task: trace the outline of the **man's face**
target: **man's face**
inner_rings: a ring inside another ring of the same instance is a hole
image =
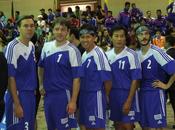
[[[114,32],[112,36],[112,40],[114,48],[124,48],[124,47],[126,43],[126,38],[124,30],[118,30],[114,31]]]
[[[84,34],[80,36],[80,42],[83,48],[87,51],[91,51],[91,50],[93,47],[95,43],[95,39],[96,37],[90,34]]]
[[[20,36],[25,39],[29,39],[29,40],[33,37],[35,29],[34,21],[31,19],[25,19],[21,21],[21,25],[18,27],[19,33],[20,31]]]
[[[64,42],[65,41],[67,36],[68,36],[69,32],[69,29],[64,25],[56,24],[53,29],[53,34],[55,38],[57,41],[58,42]]]
[[[141,46],[147,45],[150,39],[150,35],[148,31],[143,31],[139,33],[138,32],[137,37],[139,42]]]

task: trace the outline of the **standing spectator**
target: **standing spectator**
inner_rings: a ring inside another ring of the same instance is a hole
[[[80,85],[80,78],[82,75],[81,59],[81,55],[77,48],[68,41],[67,41],[66,37],[68,36],[69,32],[69,23],[63,18],[59,18],[61,19],[56,19],[53,24],[53,34],[55,38],[56,39],[52,41],[44,44],[44,46],[42,50],[41,57],[39,63],[39,73],[40,89],[41,95],[44,95],[44,108],[46,119],[48,130],[56,130],[54,129],[63,130],[70,130],[68,129],[77,127],[76,119],[75,118],[74,113],[76,110],[76,103]]]
[[[108,14],[106,19],[105,20],[105,26],[108,30],[112,30],[111,29],[116,23],[116,19],[113,17],[112,12],[113,11],[108,11]]]
[[[43,16],[43,20],[47,21],[48,17],[49,16],[45,13],[45,9],[41,8],[43,9],[40,9],[41,15]]]
[[[3,36],[3,32],[0,31],[0,122],[2,119],[4,114],[5,106],[4,100],[4,96],[7,86],[8,80],[8,76],[7,63],[6,59],[4,55],[4,48],[6,44],[6,39],[4,35]]]
[[[168,16],[168,20],[172,22],[175,28],[175,0],[173,2],[168,5],[166,9],[167,11]]]
[[[87,130],[105,130],[106,116],[106,96],[108,96],[111,88],[111,71],[110,66],[107,60],[107,58],[103,51],[98,47],[95,45],[96,31],[94,26],[86,24],[87,25],[83,25],[80,29],[80,41],[83,47],[86,51],[83,54],[82,59],[83,65],[82,63],[84,73],[84,77],[81,79],[80,96],[79,109],[80,107],[80,124],[85,126]]]
[[[34,46],[32,42],[30,41],[34,33],[35,28],[34,23],[34,21],[31,16],[23,16],[17,23],[18,29],[20,33],[20,34],[19,38],[16,38],[9,43],[7,47],[5,55],[7,60],[8,68],[8,81],[9,81],[7,94],[6,95],[6,123],[7,129],[14,130],[24,130],[22,129],[34,130],[35,116],[35,90],[37,86],[36,67]]]
[[[131,15],[129,11],[130,7],[130,2],[125,2],[125,6],[123,10],[123,11],[120,12],[118,17],[117,20],[118,23],[126,27],[127,28],[129,28],[131,23]]]
[[[132,22],[136,22],[136,23],[141,21],[143,19],[143,15],[142,11],[138,8],[137,8],[135,3],[132,3],[131,5],[132,9],[130,11],[131,16],[131,20]]]
[[[127,30],[121,26],[116,26],[111,30],[112,34],[112,39],[114,48],[109,51],[106,53],[111,66],[113,78],[112,83],[112,88],[109,101],[110,101],[110,111],[111,109],[110,119],[115,122],[115,130],[133,130],[134,128],[134,123],[139,121],[140,111],[138,101],[138,94],[137,90],[139,81],[141,78],[141,66],[139,62],[138,55],[133,50],[129,49],[126,45],[128,34]]]
[[[161,32],[161,33],[165,35],[167,30],[166,25],[167,27],[167,23],[165,17],[162,16],[162,11],[159,9],[157,9],[156,12],[157,17],[154,21],[154,25],[153,23],[154,28],[160,28]]]
[[[54,13],[53,13],[51,8],[49,8],[48,11],[48,17],[47,21],[49,24],[52,23],[55,17]]]
[[[145,130],[161,130],[166,127],[166,109],[165,107],[166,103],[164,89],[166,89],[170,87],[174,81],[175,79],[175,62],[173,58],[172,58],[166,53],[161,49],[151,44],[151,36],[150,36],[148,27],[142,25],[136,28],[136,35],[139,43],[142,49],[138,52],[140,61],[141,61],[142,73],[142,78],[140,88],[140,106],[141,116],[140,121],[141,127]],[[168,81],[167,80],[167,74],[172,75]]]
[[[75,10],[74,15],[75,13],[76,18],[80,20],[81,14],[80,7],[79,6],[75,6]]]
[[[19,11],[15,11],[15,22],[19,20],[20,18],[20,12]]]

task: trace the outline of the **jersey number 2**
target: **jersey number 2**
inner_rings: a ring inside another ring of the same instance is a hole
[[[148,60],[148,62],[147,69],[151,69],[151,60]]]

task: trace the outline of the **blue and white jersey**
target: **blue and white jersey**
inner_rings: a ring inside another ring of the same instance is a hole
[[[114,48],[109,51],[106,53],[111,66],[112,72],[112,88],[123,89],[130,90],[132,80],[136,80],[141,79],[141,66],[139,61],[138,56],[136,52],[126,47],[118,54],[116,54]]]
[[[142,76],[141,89],[144,90],[156,90],[159,88],[154,88],[152,85],[153,81],[155,80],[159,80],[165,83],[167,82],[167,74],[171,75],[175,73],[175,62],[173,58],[172,58],[165,52],[161,49],[151,44],[149,49],[147,53],[144,56],[141,51],[138,52],[141,63],[142,69]]]
[[[78,49],[73,45],[69,42],[67,41],[64,45],[56,47],[56,40],[53,41],[49,42],[44,44],[44,46],[42,50],[41,57],[39,61],[38,65],[44,69],[43,85],[46,91],[53,91],[61,89],[65,89],[72,90],[73,83],[73,79],[81,77],[83,75],[81,61],[81,55]]]
[[[8,76],[10,77],[14,77],[16,81],[17,90],[19,91],[28,90],[35,90],[35,89],[37,86],[37,79],[35,55],[35,51],[34,46],[32,42],[29,42],[29,45],[27,46],[22,43],[16,38],[9,43],[6,49],[5,54],[7,60],[8,66]]]
[[[104,89],[104,81],[109,80],[111,80],[111,69],[106,56],[103,51],[99,47],[95,46],[89,53],[85,52],[84,53],[82,57],[82,64],[84,72],[84,76],[81,80],[81,85],[80,89],[84,91],[96,91]]]

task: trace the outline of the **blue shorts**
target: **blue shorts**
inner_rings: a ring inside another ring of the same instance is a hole
[[[139,95],[140,102],[141,116],[140,124],[142,127],[143,128],[147,127],[148,128],[161,128],[166,127],[166,116],[165,97],[164,92],[163,90],[151,91],[142,91],[141,89],[140,93],[140,97]]]
[[[84,125],[87,128],[105,128],[106,116],[105,111],[106,113],[106,98],[105,93],[101,91],[93,92],[86,92],[80,91],[79,105],[80,117],[80,124]]]
[[[13,101],[10,93],[8,91],[6,94],[5,110],[6,116],[6,124],[7,130],[21,130],[23,129],[34,130],[35,118],[35,109],[36,105],[35,100],[35,96],[34,91],[20,91],[18,94],[19,99],[24,113],[24,117],[19,119],[19,118],[16,117],[13,111]]]
[[[45,97],[44,98],[44,108],[45,114],[48,130],[56,130],[54,129],[63,130],[67,130],[71,128],[76,128],[77,126],[77,120],[75,118],[74,114],[70,115],[68,115],[67,110],[67,106],[68,102],[70,99],[70,91],[62,89],[63,90],[61,90],[54,92],[50,92],[46,93]]]
[[[118,89],[112,89],[110,95],[109,102],[109,106],[111,111],[110,116],[110,120],[117,122],[128,123],[133,123],[139,121],[140,115],[140,111],[138,97],[138,92],[136,92],[134,99],[133,97],[133,102],[132,102],[130,111],[128,115],[124,115],[122,111],[123,107],[124,104],[128,96],[129,92],[128,90]]]

